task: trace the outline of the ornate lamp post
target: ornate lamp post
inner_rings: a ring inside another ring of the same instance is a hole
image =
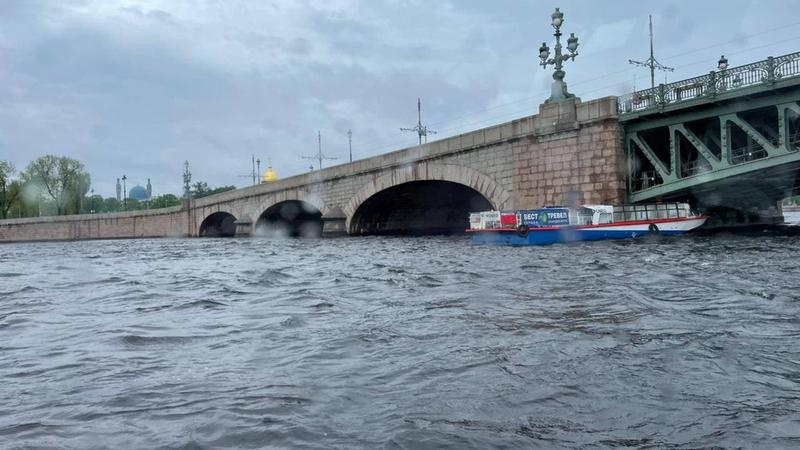
[[[127,176],[123,174],[122,178],[121,178],[123,182],[123,206],[124,210],[127,210],[127,193],[126,184]]]
[[[554,36],[556,37],[555,54],[554,58],[549,58],[550,54],[550,49],[544,41],[539,50],[540,64],[546,69],[548,65],[554,65],[555,70],[553,74],[554,81],[552,85],[551,97],[544,103],[550,103],[559,102],[576,97],[568,92],[566,83],[564,81],[565,71],[562,70],[563,62],[574,59],[578,54],[577,49],[579,45],[577,37],[572,32],[567,40],[567,47],[569,54],[562,54],[562,47],[560,39],[562,35],[560,29],[564,21],[563,14],[557,7],[551,17],[553,22],[551,23],[555,30]]]
[[[729,65],[728,63],[728,59],[723,55],[719,58],[718,65],[718,70],[723,71],[727,69]]]

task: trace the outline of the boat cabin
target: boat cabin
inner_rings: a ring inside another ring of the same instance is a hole
[[[659,203],[655,204],[619,205],[586,205],[579,207],[550,207],[528,210],[504,211],[489,211],[470,213],[470,229],[492,229],[515,228],[522,225],[532,228],[567,226],[580,226],[610,224],[623,222],[646,221],[679,218],[685,218],[695,215],[687,203]]]

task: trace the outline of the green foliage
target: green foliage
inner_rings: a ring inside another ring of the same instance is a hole
[[[151,208],[166,208],[181,205],[182,200],[176,196],[172,194],[165,194],[154,198],[151,203]]]
[[[223,186],[215,188],[210,190],[208,195],[215,195],[224,192],[234,190],[236,189],[236,187],[232,185],[227,185],[229,186]]]
[[[81,201],[90,188],[91,180],[82,163],[69,157],[60,157],[52,155],[45,155],[30,162],[25,170],[21,175],[25,183],[36,188],[40,194],[45,196],[52,200],[58,215],[78,212]]]
[[[87,173],[83,164],[75,159],[52,155],[45,155],[30,162],[24,171],[20,172],[8,161],[0,161],[0,219],[22,217],[29,217],[53,215],[106,213],[149,208],[167,208],[181,205],[184,199],[173,194],[165,194],[154,198],[147,202],[140,202],[133,199],[127,199],[127,208],[114,197],[103,198],[99,195],[87,195],[91,188],[91,176]],[[235,189],[235,186],[223,186],[211,189],[206,182],[201,181],[193,183],[191,193],[195,199]]]
[[[16,171],[14,165],[7,161],[0,161],[0,219],[4,219],[8,217],[11,209],[19,200],[22,190],[22,184],[17,180],[13,180],[12,178]]]
[[[107,197],[103,202],[101,208],[98,212],[116,212],[122,210],[121,202],[114,197]]]
[[[236,189],[236,186],[226,186],[218,187],[213,189],[209,188],[206,182],[198,181],[192,185],[191,193],[193,198],[200,198]]]
[[[8,161],[0,160],[0,184],[4,184],[10,182],[10,179],[16,171],[14,165]]]
[[[198,181],[191,185],[191,194],[193,198],[199,198],[207,196],[210,189],[206,182]]]
[[[143,204],[139,200],[131,198],[127,198],[127,199],[124,206],[123,204],[123,209],[126,210],[130,211],[135,210],[139,210],[143,209]]]
[[[104,212],[104,199],[99,195],[93,195],[83,200],[83,206],[82,213],[93,213]]]

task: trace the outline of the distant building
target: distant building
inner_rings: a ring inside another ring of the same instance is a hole
[[[262,183],[271,183],[277,181],[279,178],[276,172],[275,172],[270,163],[267,170],[264,174],[262,179]]]
[[[146,188],[140,185],[137,185],[129,190],[128,197],[129,199],[133,199],[139,201],[145,201],[149,199],[148,193]]]
[[[127,198],[136,200],[140,202],[147,202],[151,200],[152,196],[152,187],[150,179],[148,178],[146,187],[139,185],[132,187],[128,192]]]

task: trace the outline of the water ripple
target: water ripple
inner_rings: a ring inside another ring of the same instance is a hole
[[[585,243],[527,248],[472,247],[462,238],[361,238],[307,241],[277,241],[265,239],[151,240],[4,245],[4,261],[13,261],[13,271],[0,271],[0,448],[345,448],[659,448],[796,447],[800,442],[800,347],[799,235],[795,233],[697,235],[675,239]]]

